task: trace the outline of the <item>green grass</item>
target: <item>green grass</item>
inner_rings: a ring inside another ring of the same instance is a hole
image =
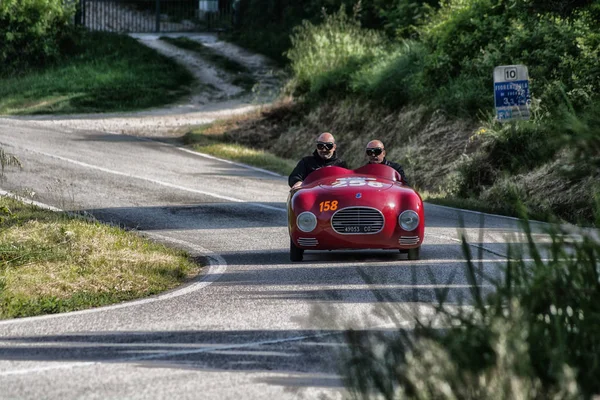
[[[261,168],[283,175],[289,175],[295,166],[297,161],[282,158],[262,150],[257,150],[240,144],[232,143],[225,140],[222,134],[216,134],[210,131],[221,124],[220,123],[201,126],[188,133],[184,136],[184,142],[195,150],[199,152]]]
[[[25,71],[17,76],[5,76],[0,78],[0,114],[18,115],[108,112],[131,111],[164,105],[175,101],[188,93],[194,78],[184,67],[150,49],[127,36],[108,33],[85,33],[77,42],[70,55],[60,62],[47,69]]]
[[[9,197],[0,197],[0,319],[30,316],[78,310],[105,305],[148,296],[173,288],[188,280],[199,272],[200,266],[195,263],[183,252],[165,247],[119,228],[50,211],[22,203]]]
[[[161,37],[161,40],[174,45],[180,48],[193,51],[199,54],[203,58],[212,63],[219,68],[234,76],[232,83],[249,91],[256,84],[256,80],[252,76],[248,68],[234,60],[219,54],[210,48],[196,41],[183,37],[176,38],[166,37]]]

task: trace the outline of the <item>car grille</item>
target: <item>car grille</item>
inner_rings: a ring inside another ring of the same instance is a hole
[[[399,244],[404,245],[414,245],[418,243],[420,239],[419,236],[401,236],[399,239]]]
[[[318,240],[315,238],[304,238],[300,237],[299,239],[298,237],[298,244],[302,246],[309,247],[314,247],[318,245]]]
[[[375,234],[381,231],[384,225],[384,218],[382,214],[379,210],[373,208],[359,207],[349,207],[337,211],[332,217],[331,222],[332,227],[338,234]]]

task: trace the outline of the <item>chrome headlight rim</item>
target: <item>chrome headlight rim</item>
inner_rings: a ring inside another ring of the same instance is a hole
[[[398,218],[398,222],[401,228],[407,232],[414,231],[419,226],[420,220],[419,216],[417,212],[413,210],[406,210],[400,214]],[[407,222],[405,217],[410,217],[410,218]]]
[[[307,233],[312,232],[316,228],[317,224],[317,219],[315,215],[309,211],[304,211],[298,215],[296,221],[296,225],[300,231]],[[310,221],[303,220],[308,217]]]

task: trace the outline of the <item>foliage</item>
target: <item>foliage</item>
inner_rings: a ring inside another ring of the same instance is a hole
[[[294,84],[297,93],[302,94],[303,92],[324,93],[330,90],[338,90],[345,91],[350,77],[360,66],[368,64],[384,53],[384,38],[376,32],[363,29],[355,18],[348,16],[343,7],[337,12],[331,15],[326,15],[322,24],[315,25],[305,20],[301,26],[296,28],[291,39],[293,47],[286,53],[291,62],[291,67],[294,73]]]
[[[350,350],[345,364],[347,385],[355,391],[356,397],[368,398],[377,392],[387,399],[481,399],[527,398],[532,399],[570,399],[589,398],[600,392],[600,384],[596,378],[600,372],[600,308],[596,300],[600,292],[598,261],[600,257],[600,240],[596,232],[583,231],[564,226],[550,225],[544,229],[551,241],[546,245],[536,243],[531,226],[526,220],[523,224],[524,247],[519,243],[510,244],[502,279],[497,280],[481,275],[483,269],[474,264],[471,248],[463,238],[463,251],[467,260],[467,280],[471,286],[470,307],[456,307],[447,303],[447,290],[438,291],[438,304],[434,318],[417,319],[417,328],[411,333],[401,329],[397,334],[361,335],[351,331],[347,334]],[[481,292],[481,284],[493,285],[494,291],[486,296]],[[443,323],[444,329],[435,328],[434,321]]]
[[[189,85],[194,79],[190,71],[173,60],[156,52],[129,36],[102,32],[86,32],[76,37],[69,52],[64,53],[61,59],[48,68],[26,70],[16,76],[8,76],[0,79],[0,114],[63,114],[68,113],[124,111],[151,107],[172,102],[189,92]]]
[[[323,15],[333,13],[343,6],[349,9],[354,8],[358,11],[357,17],[363,27],[376,29],[382,25],[384,17],[381,13],[380,0],[308,0],[304,1],[288,0],[241,0],[239,4],[240,22],[236,31],[228,37],[241,44],[267,55],[282,64],[286,64],[289,60],[283,55],[292,45],[290,38],[295,27],[300,26],[305,20],[315,24],[322,22]]]
[[[424,69],[426,81],[430,88],[445,87],[454,80],[462,79],[478,86],[479,107],[475,102],[460,105],[466,112],[452,112],[457,115],[475,115],[480,108],[489,109],[493,106],[486,94],[491,92],[490,82],[491,72],[496,65],[521,64],[529,66],[533,95],[542,100],[542,106],[549,109],[555,106],[560,100],[553,84],[560,81],[566,92],[589,97],[597,90],[598,81],[589,79],[589,73],[598,68],[594,58],[597,54],[598,48],[594,33],[597,25],[586,13],[577,14],[570,19],[558,18],[548,14],[532,14],[525,12],[523,2],[480,0],[469,1],[454,0],[446,3],[421,30],[421,38],[431,51]],[[447,99],[446,104],[456,104]],[[456,88],[448,92],[457,92]]]
[[[572,105],[563,105],[551,116],[541,112],[539,106],[534,106],[532,120],[507,123],[501,123],[491,120],[483,125],[470,140],[478,143],[478,151],[462,159],[458,166],[458,180],[454,194],[460,197],[478,198],[492,205],[511,204],[518,198],[524,199],[530,213],[552,213],[570,221],[586,224],[592,224],[593,195],[594,187],[589,185],[600,176],[600,133],[598,129],[600,122],[598,118],[600,103],[596,101],[578,112]],[[531,174],[532,178],[525,179],[526,174]]]
[[[563,116],[557,127],[558,131],[563,133],[562,139],[565,145],[571,152],[570,164],[567,168],[567,175],[573,178],[588,176],[595,177],[600,177],[600,102],[596,102],[578,114],[572,111],[566,112]]]
[[[544,7],[533,1],[517,0],[450,0],[443,2],[437,11],[426,2],[408,2],[400,0],[390,3],[373,0],[363,7],[380,14],[383,23],[378,30],[398,30],[401,36],[413,37],[417,41],[406,44],[401,42],[372,53],[369,60],[335,63],[320,62],[331,57],[332,46],[314,45],[308,50],[309,39],[319,43],[316,37],[308,33],[336,29],[338,37],[342,36],[342,29],[348,29],[345,48],[360,47],[366,31],[360,31],[361,18],[355,19],[352,24],[333,24],[331,18],[323,20],[320,25],[305,21],[296,32],[288,52],[299,84],[316,87],[335,85],[338,91],[382,99],[382,103],[390,105],[389,98],[401,98],[394,106],[402,106],[409,103],[427,103],[430,107],[443,109],[455,116],[471,118],[481,110],[493,109],[491,75],[495,65],[526,64],[532,77],[531,90],[534,96],[541,101],[541,107],[547,110],[557,107],[563,100],[563,91],[576,108],[583,107],[595,98],[600,90],[600,70],[597,61],[600,54],[600,38],[598,34],[598,10],[582,1],[563,17],[550,13],[536,12]],[[396,11],[406,18],[407,12],[400,11],[410,7],[428,11],[419,13],[419,25],[393,19],[392,14]],[[386,82],[390,90],[381,96],[381,82]],[[310,70],[298,67],[309,60],[313,62]],[[407,53],[406,46],[420,51]],[[365,68],[354,75],[349,71]]]
[[[562,17],[568,17],[578,10],[594,3],[594,0],[529,0],[524,2],[524,7],[532,13],[552,13]]]
[[[479,148],[479,157],[463,165],[462,173],[467,175],[481,169],[481,164],[486,164],[494,176],[504,173],[514,175],[527,172],[550,161],[560,147],[560,143],[555,132],[537,121],[502,123],[493,122],[479,130],[473,140],[479,140],[483,143]],[[488,179],[483,179],[478,182],[472,182],[462,189],[467,191],[485,185],[491,185],[494,181],[494,177],[488,175]]]
[[[429,17],[439,6],[439,0],[374,0],[374,8],[381,18],[382,22],[380,28],[383,28],[390,37],[405,38],[418,38],[418,28],[426,22]]]
[[[407,41],[385,57],[378,58],[370,63],[366,63],[353,75],[350,84],[352,91],[383,104],[393,109],[397,109],[408,104],[421,95],[422,85],[420,71],[424,62],[425,50],[421,43]]]
[[[75,11],[74,2],[59,0],[1,0],[0,5],[0,74],[12,73],[22,68],[35,66],[37,67],[46,65],[57,59],[65,47],[69,46],[70,38],[74,31],[72,22]]]

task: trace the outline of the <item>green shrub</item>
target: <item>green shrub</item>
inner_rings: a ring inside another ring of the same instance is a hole
[[[592,177],[600,177],[600,101],[589,105],[586,109],[579,113],[572,111],[566,112],[560,117],[556,127],[557,132],[562,133],[562,143],[571,153],[571,165],[568,166],[568,176],[575,179],[591,176]]]
[[[479,109],[491,109],[492,71],[497,65],[525,64],[528,68],[532,82],[531,89],[546,110],[552,110],[564,100],[556,86],[558,81],[572,101],[584,104],[597,96],[600,71],[597,60],[600,52],[597,15],[593,8],[579,10],[565,19],[552,14],[530,12],[533,6],[528,1],[450,0],[443,5],[420,30],[420,36],[429,50],[423,66],[424,81],[431,93],[436,93],[436,104],[454,115],[463,117],[477,114]],[[447,99],[455,93],[460,94],[454,102]]]
[[[532,13],[552,13],[562,17],[567,17],[573,14],[575,11],[590,5],[595,1],[593,0],[529,0],[524,2],[524,6]]]
[[[382,35],[374,31],[363,29],[355,18],[348,16],[342,7],[337,13],[325,16],[324,22],[319,25],[315,25],[305,20],[302,25],[296,28],[291,38],[292,48],[286,53],[291,62],[291,67],[294,73],[295,87],[297,93],[310,92],[317,92],[321,93],[329,89],[335,89],[341,86],[347,87],[353,72],[362,65],[373,61],[384,52],[384,40]]]
[[[382,27],[390,37],[405,38],[416,38],[418,35],[418,27],[423,24],[434,10],[439,7],[439,0],[374,0],[375,13],[377,11],[383,22]]]
[[[471,286],[470,307],[458,307],[447,303],[448,290],[437,290],[438,302],[434,317],[416,318],[416,329],[411,332],[401,329],[394,335],[389,333],[366,335],[351,331],[347,333],[349,351],[345,360],[345,380],[349,389],[363,399],[381,394],[386,399],[573,399],[590,398],[600,392],[600,381],[596,378],[600,372],[600,305],[597,300],[600,293],[598,262],[600,258],[600,242],[596,233],[553,225],[543,230],[550,240],[546,245],[535,242],[531,227],[526,221],[523,225],[524,244],[516,243],[508,246],[508,259],[503,269],[503,278],[496,280],[482,275],[478,266],[474,264],[470,246],[463,238],[463,252],[467,261],[466,278]],[[482,293],[480,284],[492,285],[494,289],[488,296]],[[397,315],[386,315],[393,321]],[[403,311],[388,309],[389,313]]]
[[[433,85],[444,85],[451,79],[458,77],[461,73],[463,65],[468,65],[471,60],[487,48],[490,43],[498,43],[500,38],[505,38],[511,36],[511,28],[510,21],[513,11],[492,0],[450,0],[445,3],[420,30],[420,35],[424,43],[431,51],[426,67],[428,81]],[[486,71],[490,77],[491,71]]]
[[[342,6],[351,7],[357,7],[360,11],[359,19],[363,26],[375,28],[381,25],[381,20],[372,2],[377,0],[363,0],[359,2],[352,0],[307,0],[303,1],[291,0],[241,0],[239,4],[239,14],[240,19],[235,32],[230,37],[237,42],[264,54],[285,65],[290,60],[283,55],[290,49],[292,44],[290,38],[295,27],[300,26],[304,20],[317,24],[322,21],[323,12],[332,14]]]
[[[73,28],[72,23],[75,10],[74,3],[61,0],[1,0],[0,7],[0,74],[15,72],[22,68],[42,66],[56,59],[61,54],[61,46],[65,45]]]
[[[481,192],[495,183],[498,178],[505,176],[512,176],[528,172],[551,161],[562,146],[562,141],[554,129],[548,125],[545,119],[536,118],[534,109],[534,119],[530,121],[522,121],[507,123],[491,122],[482,127],[472,139],[480,142],[480,146],[475,154],[465,158],[458,167],[459,177],[459,183],[456,194],[463,197],[477,197]]]
[[[425,51],[424,47],[417,42],[405,42],[389,53],[379,57],[371,63],[366,65],[356,73],[352,75],[350,85],[353,92],[375,100],[391,108],[399,108],[424,95],[422,91],[422,84],[419,78]]]

